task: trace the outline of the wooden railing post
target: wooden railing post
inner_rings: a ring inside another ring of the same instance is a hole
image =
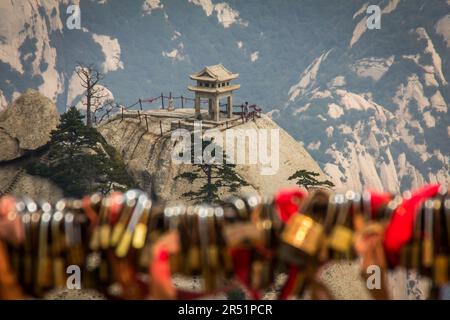
[[[181,97],[181,107],[184,108],[184,99],[182,94]]]
[[[124,118],[124,109],[122,106],[121,108],[122,122]]]
[[[140,98],[139,100],[140,110],[142,111],[143,110],[142,106],[142,102]]]
[[[162,122],[160,119],[159,123],[160,127],[160,135],[162,136],[163,135],[162,126]]]
[[[162,109],[164,109],[164,98],[163,93],[161,93],[161,97]]]

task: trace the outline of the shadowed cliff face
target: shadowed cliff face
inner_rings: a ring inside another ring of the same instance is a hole
[[[159,119],[149,117],[149,132],[147,132],[145,122],[126,117],[122,120],[120,114],[97,127],[110,145],[114,146],[121,154],[129,170],[134,177],[147,192],[153,191],[164,199],[171,200],[188,200],[181,196],[185,192],[198,189],[201,185],[202,181],[197,181],[192,184],[183,179],[175,179],[180,173],[193,171],[192,164],[176,164],[171,160],[174,153],[175,141],[171,141],[170,126],[171,119],[162,119],[162,126],[164,134],[160,135]],[[319,179],[325,178],[320,168],[301,145],[297,143],[294,139],[265,115],[262,117],[223,131],[232,130],[237,135],[243,133],[239,130],[254,129],[263,131],[278,130],[279,142],[279,167],[274,175],[265,175],[261,174],[263,167],[269,167],[259,161],[255,164],[237,164],[236,173],[244,179],[250,185],[241,191],[257,191],[264,194],[272,194],[281,187],[295,184],[287,178],[297,170],[304,169],[320,173]],[[249,144],[246,144],[245,152],[245,159],[249,159]],[[229,153],[224,145],[225,153]]]

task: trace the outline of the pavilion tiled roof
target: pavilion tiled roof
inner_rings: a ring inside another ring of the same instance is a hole
[[[190,75],[190,78],[194,80],[211,81],[228,81],[236,78],[240,75],[238,74],[234,74],[228,70],[221,64],[216,64],[218,65],[208,66],[201,70],[201,71],[194,74]]]

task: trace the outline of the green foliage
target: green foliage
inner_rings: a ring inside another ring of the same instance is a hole
[[[216,152],[222,153],[223,159],[222,163],[218,163],[213,161],[209,162],[202,161],[202,164],[195,164],[194,159],[194,143],[191,144],[191,163],[193,163],[193,170],[190,172],[184,172],[175,177],[175,179],[186,179],[191,184],[197,180],[202,180],[202,186],[196,191],[190,190],[182,195],[198,202],[205,202],[212,203],[220,201],[219,194],[219,190],[225,190],[229,192],[236,192],[241,187],[249,184],[239,176],[235,171],[236,165],[227,163],[227,156],[224,150],[219,146],[214,144],[213,139],[211,142],[203,141],[202,144],[202,154],[206,147],[211,143],[215,147],[211,153],[212,158],[216,158]]]
[[[126,189],[134,185],[133,179],[127,173],[123,162],[119,155],[104,139],[96,129],[85,126],[83,122],[83,117],[75,107],[71,107],[67,112],[61,115],[60,122],[56,130],[51,133],[51,139],[49,145],[49,150],[45,160],[32,163],[26,167],[30,174],[39,175],[50,179],[64,191],[65,196],[78,197],[95,192],[106,193],[112,189]]]
[[[330,181],[329,180],[321,181],[317,180],[319,173],[302,169],[297,171],[287,179],[290,180],[297,180],[296,183],[297,185],[302,186],[306,188],[325,186],[328,187],[334,187],[334,184]]]

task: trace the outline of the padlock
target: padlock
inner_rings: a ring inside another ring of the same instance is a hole
[[[318,251],[321,242],[323,237],[323,226],[310,217],[306,215],[302,214],[294,214],[289,220],[283,232],[281,237],[284,242],[302,251],[311,256],[315,255]]]
[[[343,256],[346,258],[350,258],[351,253],[352,249],[353,239],[354,233],[350,226],[349,211],[350,208],[348,203],[345,199],[343,195],[337,194],[335,197],[335,201],[338,213],[337,212],[336,224],[332,230],[330,235],[328,239],[328,244],[330,248],[334,253],[334,258],[338,258]]]

